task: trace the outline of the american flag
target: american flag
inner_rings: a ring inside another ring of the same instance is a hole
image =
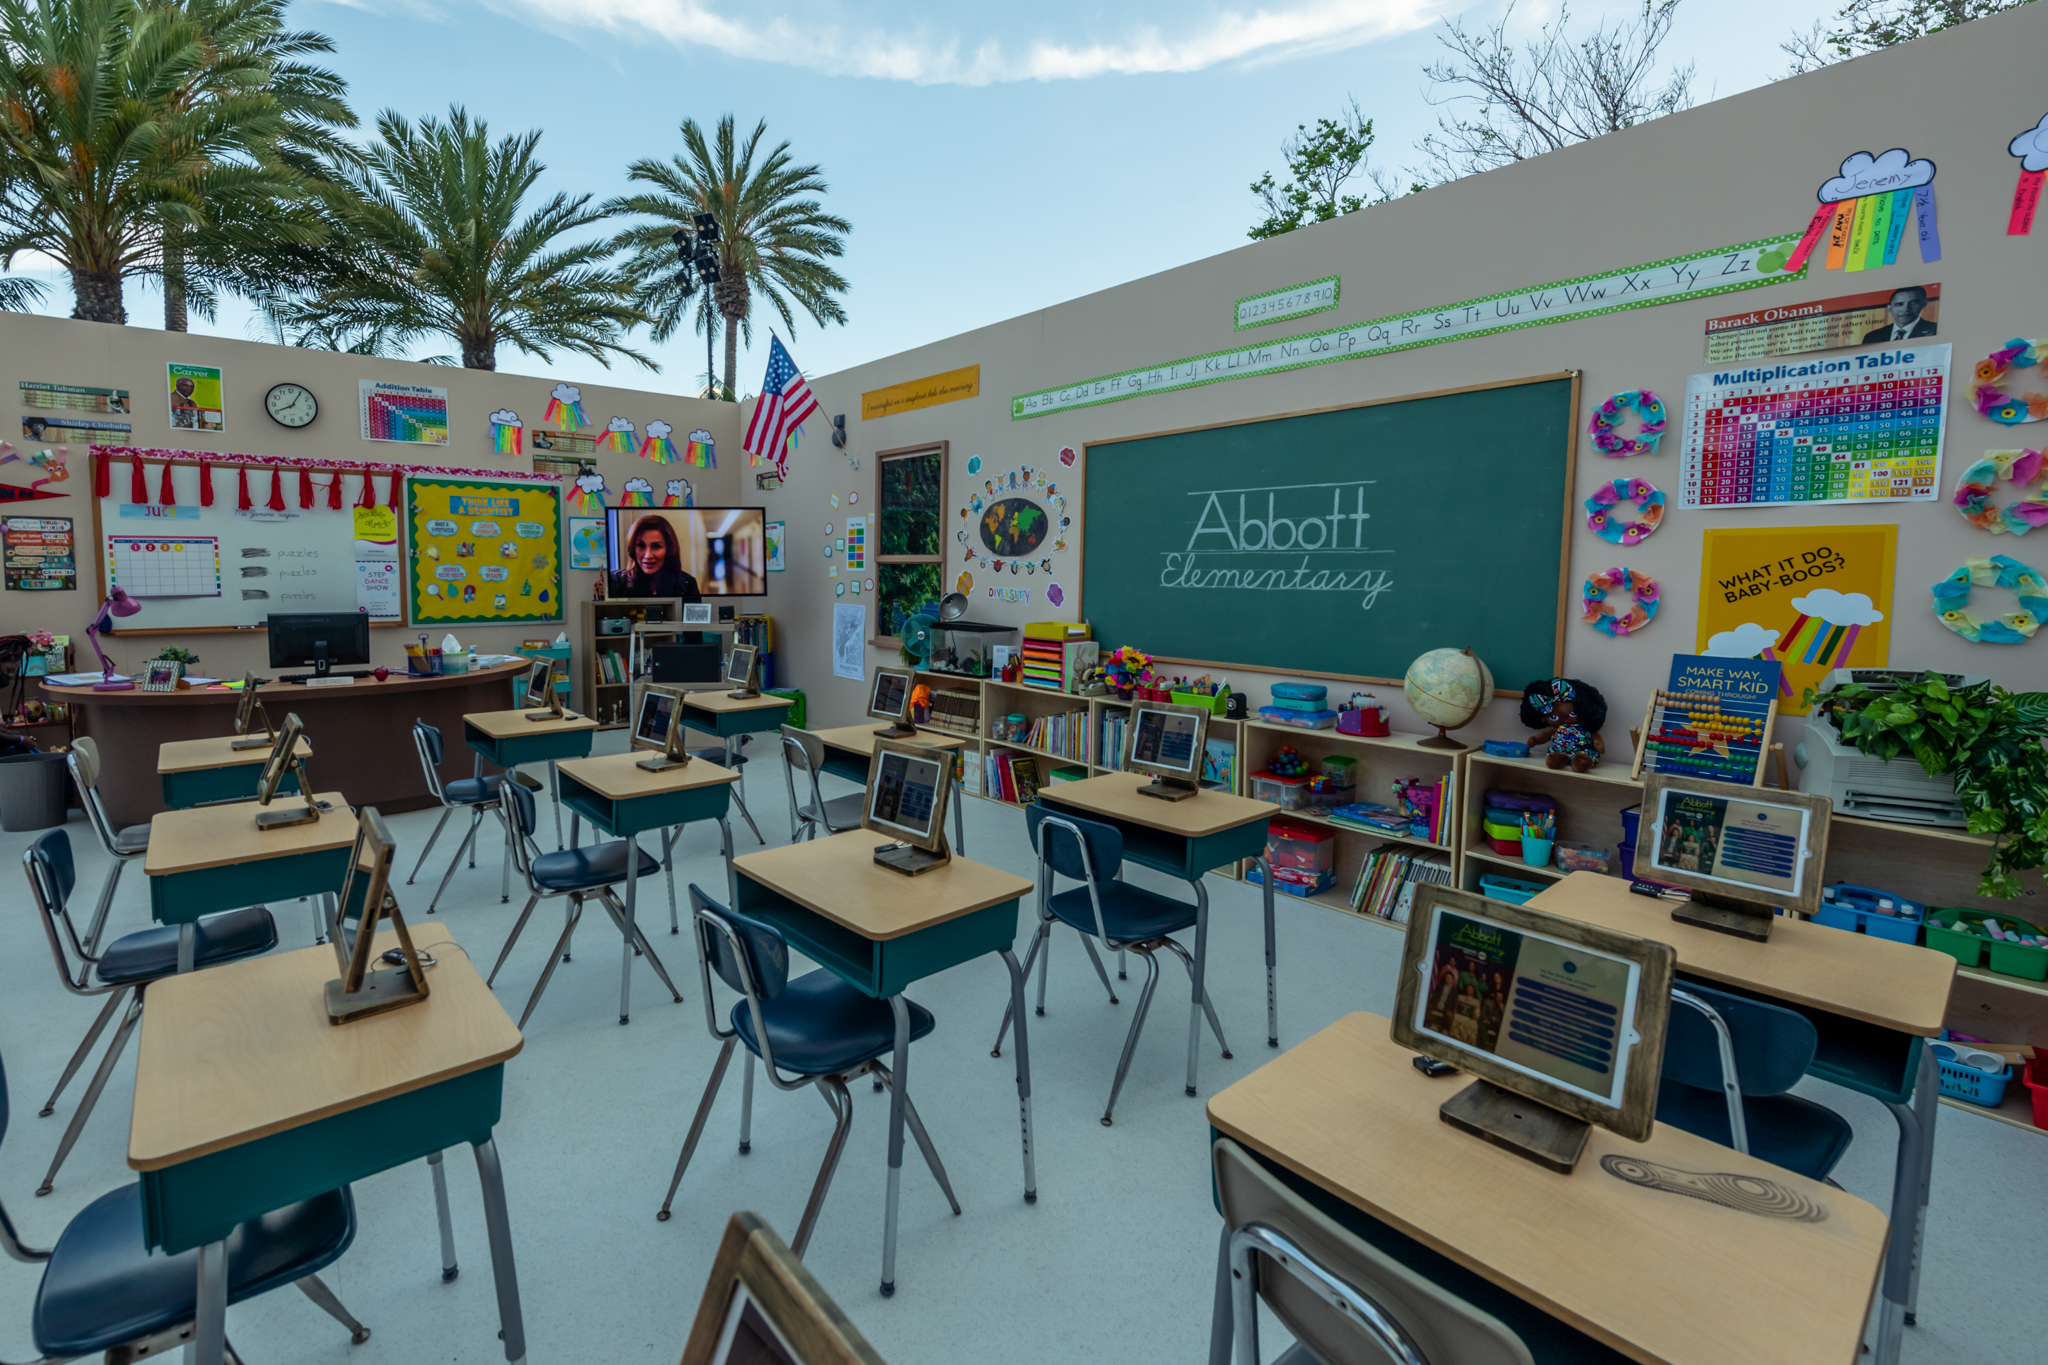
[[[778,338],[771,337],[770,357],[756,406],[743,439],[743,449],[755,456],[772,458],[779,474],[785,470],[787,437],[818,409],[818,403],[792,359]]]

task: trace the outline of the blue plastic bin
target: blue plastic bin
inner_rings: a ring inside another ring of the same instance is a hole
[[[1957,1060],[1955,1047],[1947,1043],[1934,1043],[1932,1048],[1939,1069],[1939,1087],[1941,1092],[1985,1107],[1998,1107],[2002,1102],[2013,1070],[2009,1065],[1995,1074]]]
[[[1893,941],[1911,944],[1918,941],[1925,912],[1924,904],[1875,889],[1846,883],[1824,886],[1822,902],[1813,917],[1813,922],[1851,932],[1858,932]]]
[[[1548,884],[1488,874],[1480,877],[1480,889],[1483,895],[1510,903],[1520,905],[1548,888]]]

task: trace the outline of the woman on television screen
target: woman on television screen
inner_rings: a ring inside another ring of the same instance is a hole
[[[701,602],[702,596],[697,580],[683,567],[681,545],[676,530],[666,517],[651,513],[636,520],[626,540],[621,570],[611,576],[611,594],[620,597],[657,597],[678,598],[687,603]]]

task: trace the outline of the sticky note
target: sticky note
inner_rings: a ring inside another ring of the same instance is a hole
[[[1941,260],[1941,251],[1936,204],[1931,185],[1923,185],[1915,188],[1914,195],[1921,257],[1922,263],[1933,263]]]
[[[1829,233],[1829,250],[1826,262],[1826,269],[1839,269],[1844,267],[1848,247],[1854,230],[1855,208],[1856,200],[1839,202]]]
[[[2006,235],[2029,235],[2047,171],[2023,171],[2017,183]]]

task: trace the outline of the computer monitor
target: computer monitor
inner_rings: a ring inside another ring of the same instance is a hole
[[[1198,793],[1199,782],[1206,745],[1206,728],[1210,713],[1206,708],[1141,700],[1133,704],[1123,759],[1124,770],[1153,775],[1154,781],[1137,789],[1143,794],[1176,801]]]
[[[868,712],[870,716],[891,721],[890,727],[873,731],[879,737],[895,739],[913,739],[919,731],[908,721],[909,699],[915,684],[914,674],[908,670],[884,668],[877,670],[873,681]]]
[[[1481,1078],[1446,1102],[1439,1113],[1445,1122],[1565,1174],[1574,1168],[1594,1122],[1639,1142],[1652,1132],[1675,961],[1672,946],[1450,888],[1430,885],[1421,889],[1408,926],[1391,1033],[1395,1042]]]
[[[758,650],[753,646],[734,645],[727,662],[725,680],[736,685],[729,695],[737,699],[757,697],[759,693],[756,671],[758,659]]]
[[[326,1002],[331,1023],[339,1024],[421,1001],[430,993],[427,978],[389,884],[396,843],[376,807],[363,807],[358,815],[358,829],[338,902],[338,917],[328,928],[341,975],[326,985]],[[378,927],[388,917],[399,940],[396,965],[371,971]]]
[[[758,507],[639,508],[617,507],[608,509],[608,598],[689,597],[691,584],[702,598],[764,595],[767,591],[766,511]]]
[[[256,676],[251,672],[245,675],[234,721],[234,734],[238,737],[231,742],[230,749],[238,751],[269,747],[272,741],[267,713],[259,696]]]
[[[1759,941],[1767,940],[1777,907],[1810,915],[1821,905],[1823,865],[1831,816],[1830,798],[1820,794],[1768,789],[1645,772],[1642,809],[1645,832],[1635,867],[1642,876],[1686,889],[1691,899],[1674,907],[1672,917],[1678,921]]]
[[[655,772],[686,765],[691,760],[683,747],[682,704],[682,689],[656,684],[648,684],[642,693],[629,744],[634,749],[657,750],[656,756],[639,760],[636,766]]]
[[[536,722],[564,718],[568,715],[555,685],[556,661],[550,658],[542,658],[532,661],[526,681],[526,695],[528,703],[540,707],[523,712],[527,720]]]
[[[884,738],[875,742],[863,807],[862,826],[887,835],[899,842],[876,847],[875,862],[912,876],[950,860],[944,829],[954,758],[951,752]]]
[[[259,778],[257,802],[266,809],[277,796],[285,776],[296,769],[300,776],[300,793],[305,802],[304,806],[260,810],[257,815],[257,828],[265,830],[318,821],[320,811],[314,799],[306,762],[295,753],[304,725],[297,713],[288,713],[284,725],[278,729]]]
[[[333,613],[272,613],[267,619],[270,666],[276,669],[309,664],[317,676],[326,675],[334,666],[369,665],[369,616],[363,612],[337,612]]]

